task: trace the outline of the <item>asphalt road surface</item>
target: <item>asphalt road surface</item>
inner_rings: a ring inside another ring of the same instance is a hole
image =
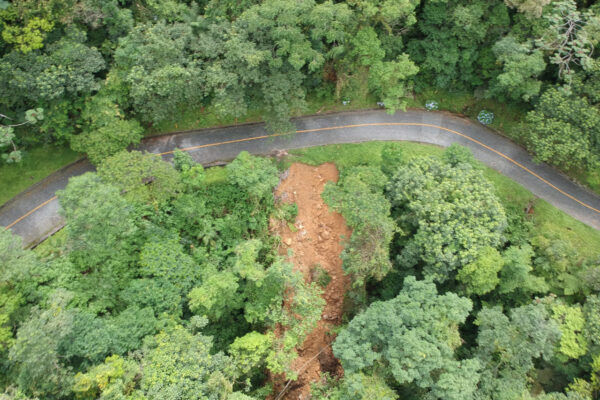
[[[456,142],[470,148],[476,158],[485,164],[517,182],[539,197],[593,228],[600,229],[600,197],[570,180],[565,175],[546,165],[534,163],[531,156],[521,147],[480,124],[447,113],[413,110],[390,115],[381,109],[365,111],[309,116],[296,119],[297,133],[291,136],[268,136],[262,124],[251,124],[179,133],[150,138],[143,141],[139,148],[145,151],[160,154],[168,161],[174,148],[186,149],[196,161],[206,165],[220,161],[232,160],[242,150],[255,154],[267,154],[275,150],[300,148],[340,143],[348,143],[378,140],[397,140],[427,143],[446,147]],[[18,195],[0,208],[0,226],[7,227],[22,237],[24,246],[35,245],[61,227],[64,222],[59,212],[60,207],[55,196],[56,191],[65,187],[69,178],[94,169],[86,159],[69,165]]]

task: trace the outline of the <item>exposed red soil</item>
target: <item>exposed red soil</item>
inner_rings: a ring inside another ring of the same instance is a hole
[[[328,163],[316,167],[297,163],[292,165],[277,189],[275,195],[281,201],[290,203],[295,202],[298,207],[298,215],[295,222],[295,233],[283,222],[272,222],[272,233],[281,236],[283,245],[280,252],[283,256],[288,254],[288,249],[292,249],[292,255],[289,261],[293,262],[294,269],[301,272],[307,282],[315,279],[315,270],[318,266],[328,272],[331,279],[329,283],[324,289],[323,297],[326,302],[321,319],[316,327],[308,336],[298,351],[299,356],[292,364],[292,368],[299,373],[298,379],[289,386],[282,399],[304,400],[310,398],[310,384],[317,381],[324,372],[337,376],[343,376],[343,369],[333,354],[330,345],[335,336],[329,333],[332,327],[340,324],[343,312],[344,296],[350,285],[349,277],[344,274],[340,255],[344,246],[342,242],[350,237],[351,231],[347,226],[343,217],[338,213],[330,211],[321,197],[325,184],[329,181],[337,182],[339,174],[334,164]],[[286,382],[284,377],[278,377],[273,379],[275,395],[282,390]]]

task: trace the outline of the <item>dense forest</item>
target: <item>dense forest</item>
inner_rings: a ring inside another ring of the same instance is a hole
[[[357,0],[348,1],[222,0],[0,0],[0,147],[4,163],[20,162],[23,149],[44,143],[67,143],[95,163],[139,141],[150,127],[182,115],[182,109],[191,110],[201,120],[206,110],[220,117],[242,118],[250,113],[258,113],[271,131],[294,131],[289,117],[303,111],[311,101],[345,101],[373,98],[391,111],[404,108],[412,97],[429,89],[467,92],[478,98],[513,104],[524,112],[511,136],[529,149],[539,159],[576,175],[591,174],[590,185],[600,188],[597,159],[600,152],[600,65],[594,47],[600,39],[600,6],[592,1],[556,0]]]
[[[286,260],[283,241],[269,229],[275,219],[292,225],[298,212],[296,203],[283,202],[272,193],[288,163],[242,153],[226,167],[205,170],[186,153],[176,151],[172,165],[153,155],[123,151],[101,162],[97,172],[75,177],[58,196],[67,223],[64,230],[34,251],[22,249],[19,237],[0,231],[0,351],[2,399],[274,399],[280,389],[275,377],[294,380],[300,370],[292,364],[304,339],[322,317],[323,297],[331,279],[325,275],[307,280]],[[328,182],[322,196],[331,209],[341,213],[352,231],[340,256],[351,283],[345,296],[344,317],[330,345],[345,374],[325,374],[312,384],[313,399],[595,399],[600,391],[600,266],[597,251],[583,255],[569,240],[534,226],[521,209],[502,202],[467,149],[453,145],[440,156],[408,155],[398,143],[389,143],[367,162],[353,162],[342,167],[338,183]]]
[[[235,120],[257,112],[271,132],[294,132],[291,119],[315,101],[347,102],[368,97],[393,113],[410,105],[422,94],[462,91],[482,101],[492,99],[524,111],[510,136],[542,160],[572,175],[600,176],[600,59],[594,49],[600,39],[600,3],[568,0],[264,0],[0,0],[0,163],[21,163],[28,150],[47,143],[67,145],[88,157],[98,170],[74,178],[57,195],[67,226],[33,251],[22,249],[20,238],[0,228],[0,400],[279,399],[283,383],[296,380],[299,371],[294,364],[300,346],[323,317],[324,297],[331,279],[325,274],[308,280],[286,259],[282,238],[272,233],[273,220],[294,228],[298,207],[273,195],[290,161],[242,153],[225,167],[205,169],[186,152],[176,151],[170,163],[157,156],[128,150],[155,126],[190,111],[201,119],[205,112]],[[568,233],[541,230],[523,209],[506,202],[467,149],[454,145],[437,155],[416,155],[394,142],[380,146],[372,158],[351,163],[328,157],[340,169],[339,181],[327,183],[321,197],[331,210],[340,213],[351,231],[340,257],[351,284],[344,298],[344,320],[330,334],[331,348],[344,374],[324,374],[311,386],[312,399],[519,400],[595,400],[600,394],[600,250],[584,251]]]

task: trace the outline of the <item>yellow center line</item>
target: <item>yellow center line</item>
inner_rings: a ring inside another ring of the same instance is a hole
[[[28,212],[14,221],[5,228],[7,230],[9,229],[27,217],[32,214],[39,209],[51,202],[57,199],[57,196],[53,196],[53,197],[47,200],[33,209]]]
[[[553,184],[525,166],[513,159],[476,139],[457,131],[447,128],[432,124],[422,123],[391,123],[373,123],[357,124],[318,128],[301,130],[297,130],[296,133],[306,133],[335,130],[354,128],[384,126],[416,126],[429,127],[452,133],[475,143],[507,160],[530,174],[562,194],[583,206],[600,214],[600,210],[581,201]],[[278,133],[276,134],[259,136],[220,142],[200,145],[183,148],[178,150],[185,151],[191,151],[203,148],[218,146],[257,140],[287,135],[286,133]],[[22,216],[7,226],[6,229],[9,229],[39,209],[58,198],[55,195]],[[162,156],[174,153],[174,150],[164,152],[155,154]]]

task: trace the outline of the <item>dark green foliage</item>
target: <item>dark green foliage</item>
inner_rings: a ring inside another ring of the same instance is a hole
[[[292,132],[291,117],[307,110],[329,110],[342,99],[369,106],[380,100],[389,111],[419,104],[424,96],[443,105],[465,96],[473,105],[456,105],[453,110],[476,116],[480,98],[497,117],[492,125],[536,153],[537,158],[593,181],[600,151],[600,64],[596,52],[600,8],[593,1],[549,0],[354,0],[350,1],[280,0],[134,0],[0,0],[0,106],[5,162],[17,162],[31,145],[68,143],[98,166],[98,173],[75,178],[58,196],[67,223],[64,234],[34,255],[7,231],[0,230],[0,399],[131,399],[250,399],[238,389],[264,399],[270,386],[259,389],[268,373],[296,377],[295,352],[323,314],[322,290],[332,278],[316,267],[310,285],[277,255],[276,240],[269,234],[269,217],[294,222],[296,205],[275,205],[272,192],[279,180],[273,161],[243,153],[219,174],[206,171],[187,153],[175,151],[172,167],[155,156],[122,151],[139,142],[145,133],[262,118],[270,131]],[[533,217],[514,205],[504,211],[469,150],[451,145],[440,159],[416,159],[391,142],[378,154],[357,154],[362,164],[336,159],[342,178],[337,185],[328,185],[324,195],[331,207],[342,213],[353,232],[341,257],[356,289],[348,293],[346,328],[338,328],[334,349],[345,369],[344,379],[324,379],[312,390],[312,397],[326,399],[491,399],[590,400],[600,394],[599,264],[590,243],[576,244],[568,232],[540,222],[536,212],[547,205],[536,203]],[[504,101],[527,118],[502,116],[492,100]],[[515,194],[498,192],[509,203]]]
[[[67,395],[70,391],[72,377],[68,367],[63,364],[59,350],[61,344],[72,330],[73,320],[73,313],[65,309],[72,295],[67,292],[61,291],[55,293],[49,300],[48,309],[44,310],[37,308],[33,308],[31,318],[21,326],[9,354],[15,383],[27,394],[53,399],[57,399]]]
[[[116,73],[126,87],[137,115],[142,121],[159,122],[176,112],[178,106],[185,104],[192,106],[198,105],[205,96],[204,81],[204,72],[194,54],[196,48],[191,26],[184,24],[168,25],[160,22],[156,24],[145,24],[136,26],[126,37],[120,39],[119,46],[115,51],[115,61],[114,66]]]
[[[480,85],[492,74],[494,67],[494,58],[490,48],[501,36],[502,32],[508,29],[510,22],[507,8],[502,1],[491,1],[493,2],[452,0],[450,1],[425,1],[417,23],[419,33],[418,37],[408,43],[409,53],[422,72],[417,80],[423,85],[440,87],[469,88]]]
[[[182,311],[181,307],[183,303],[180,291],[174,284],[165,279],[151,278],[134,279],[123,290],[119,295],[122,301],[129,306],[150,307],[154,312],[156,316],[162,315],[164,313],[169,316],[180,316]]]
[[[198,280],[200,276],[200,269],[191,256],[185,253],[177,237],[171,238],[155,238],[148,242],[142,247],[140,255],[140,267],[139,274],[144,277],[161,280],[165,280],[177,288],[182,295],[186,293]]]
[[[478,380],[478,360],[455,360],[454,350],[461,342],[457,326],[464,322],[472,307],[471,301],[451,293],[439,295],[433,282],[416,281],[413,276],[405,279],[403,288],[395,299],[371,304],[367,310],[354,318],[345,330],[339,334],[333,346],[334,353],[340,359],[346,375],[367,370],[377,364],[384,364],[398,384],[413,384],[417,387],[431,391],[435,398],[452,399],[471,399]]]
[[[478,391],[483,396],[507,400],[517,398],[524,395],[527,390],[527,374],[531,372],[534,367],[534,361],[541,358],[549,360],[560,337],[560,331],[558,325],[551,319],[543,304],[531,304],[510,310],[509,317],[502,313],[500,307],[490,308],[484,308],[477,316],[476,323],[479,327],[477,339],[477,356],[484,366]]]
[[[331,281],[331,277],[329,273],[319,265],[316,265],[311,272],[311,281],[316,282],[321,288],[325,289],[327,286]]]

